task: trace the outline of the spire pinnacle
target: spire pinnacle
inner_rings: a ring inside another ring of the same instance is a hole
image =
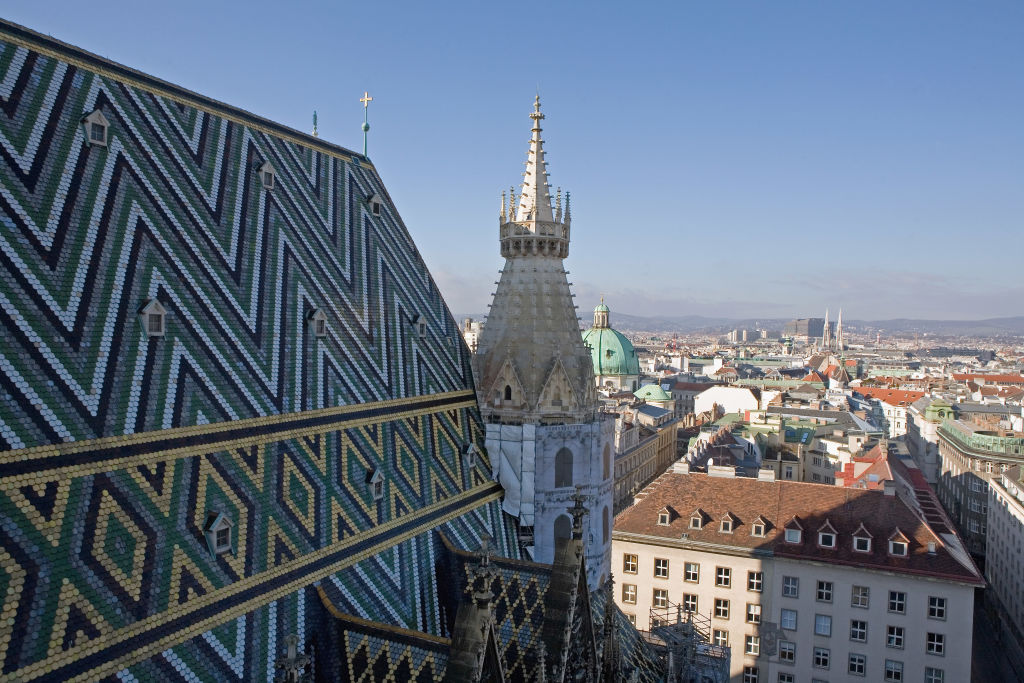
[[[368,105],[373,99],[368,93],[368,91],[364,91],[364,96],[359,101],[364,104],[364,120],[362,127],[364,138],[364,145],[363,156],[367,156],[367,140],[370,127],[368,123]]]
[[[539,94],[535,97],[534,111],[529,114],[534,126],[530,129],[532,133],[518,210],[516,216],[516,221],[554,221],[549,187],[541,133],[542,129],[540,123],[545,117],[541,110]]]
[[[313,120],[312,137],[318,137],[318,127],[317,122],[318,124],[317,113],[315,109],[313,112]]]

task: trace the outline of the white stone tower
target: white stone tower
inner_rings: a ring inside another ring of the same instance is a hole
[[[832,343],[830,323],[829,322],[829,312],[827,308],[824,319],[823,335],[822,338],[822,349],[826,351],[831,350]]]
[[[568,254],[571,217],[568,192],[563,210],[560,191],[553,209],[539,124],[543,119],[538,95],[532,114],[532,134],[521,192],[517,203],[513,189],[507,203],[503,194],[499,224],[501,254],[506,260],[474,358],[474,370],[482,415],[487,424],[486,446],[497,477],[505,489],[504,510],[518,518],[524,544],[536,562],[552,563],[556,538],[569,538],[572,532],[571,497],[578,488],[588,501],[584,532],[589,583],[594,587],[607,578],[610,562],[613,492],[613,420],[600,417],[590,354],[583,341],[563,262]]]

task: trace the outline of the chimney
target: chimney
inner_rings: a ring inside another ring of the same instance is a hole
[[[690,467],[688,463],[681,460],[674,462],[672,468],[672,472],[682,474],[690,474]]]
[[[758,474],[757,480],[761,481],[774,482],[776,479],[776,474],[774,469],[769,469],[759,469]]]
[[[896,485],[895,481],[891,480],[884,480],[883,485],[884,495],[889,496],[895,496],[896,492]]]
[[[929,541],[927,545],[928,553],[928,554],[932,555],[936,554],[936,543],[933,541]]]

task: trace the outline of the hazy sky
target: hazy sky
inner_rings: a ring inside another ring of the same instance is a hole
[[[454,312],[484,312],[499,268],[497,217],[500,191],[522,180],[534,93],[541,93],[551,183],[573,192],[573,239],[567,264],[584,318],[603,292],[614,313],[772,317],[819,314],[842,306],[848,318],[924,317],[971,318],[1024,314],[1024,2],[1002,2],[785,2],[544,3],[340,2],[51,2],[6,0],[2,16],[133,67],[305,131],[316,108],[323,139],[361,149],[362,92],[370,90],[370,154]]]

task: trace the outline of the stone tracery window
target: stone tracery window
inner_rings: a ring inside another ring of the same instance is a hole
[[[554,484],[556,488],[563,487],[568,487],[573,485],[573,454],[569,449],[563,447],[555,454],[555,480]]]

